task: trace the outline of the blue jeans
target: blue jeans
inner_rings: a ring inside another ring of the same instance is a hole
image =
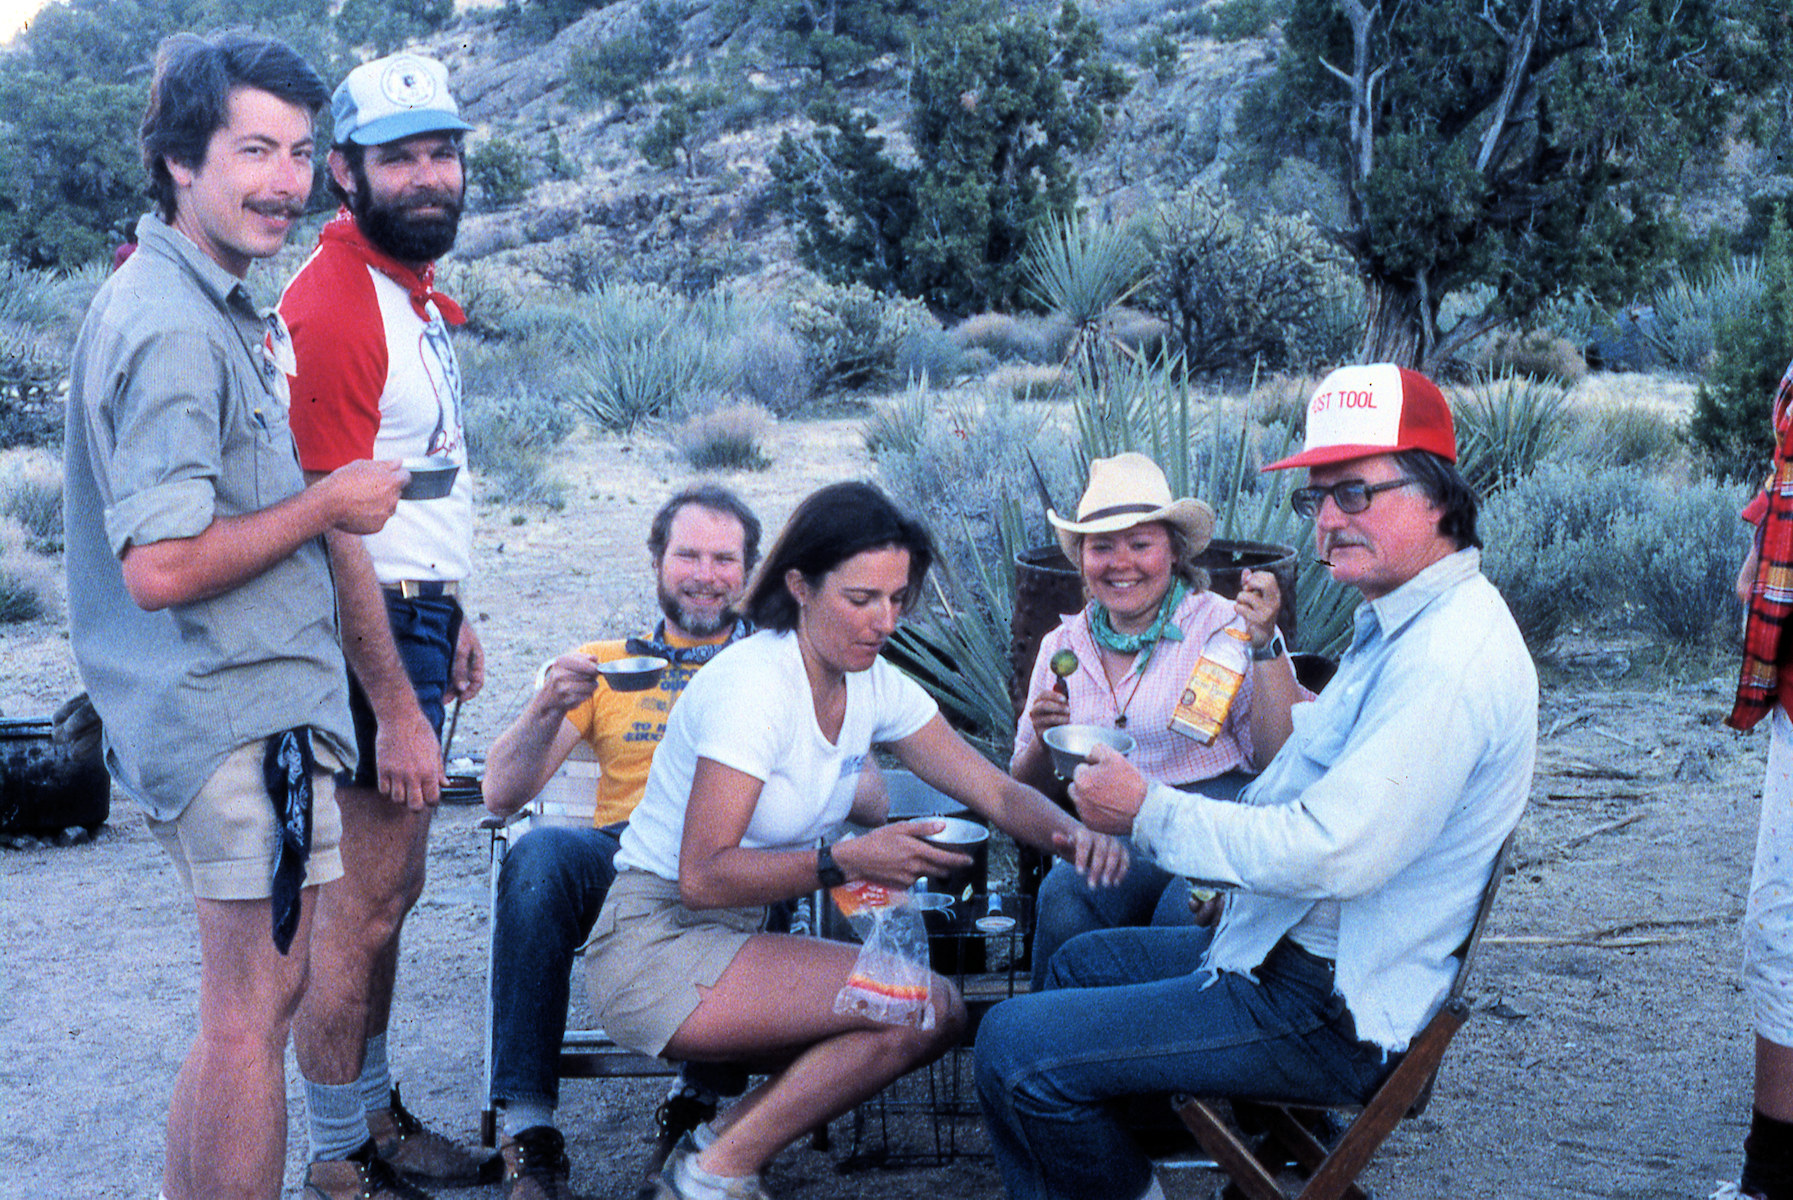
[[[1002,1002],[984,1017],[974,1051],[980,1103],[1010,1200],[1140,1196],[1151,1183],[1150,1166],[1109,1104],[1123,1097],[1180,1092],[1326,1104],[1362,1102],[1393,1066],[1396,1059],[1357,1037],[1326,962],[1284,940],[1257,970],[1258,981],[1227,972],[1206,988],[1198,972],[1211,937],[1209,928],[1117,929],[1086,934],[1065,945],[1052,962],[1043,992]]]
[[[463,618],[457,599],[438,597],[402,598],[390,592],[382,592],[398,656],[411,681],[420,709],[440,740],[446,716],[445,700],[452,674],[455,650]],[[358,746],[358,764],[352,781],[355,786],[372,789],[379,783],[374,749],[378,725],[371,706],[352,670],[349,674],[349,704]]]
[[[1085,932],[1131,926],[1190,926],[1193,918],[1188,906],[1189,890],[1186,881],[1166,871],[1127,842],[1131,861],[1128,872],[1117,885],[1092,889],[1068,862],[1056,861],[1039,888],[1032,945],[1032,991],[1042,990],[1051,958],[1070,939]],[[1218,799],[1233,801],[1254,776],[1240,769],[1180,787]]]
[[[566,1026],[572,964],[577,950],[589,934],[616,873],[613,864],[624,822],[601,828],[540,827],[523,835],[509,850],[501,867],[493,925],[496,946],[492,981],[493,1043],[492,1096],[495,1103],[519,1100],[558,1105],[558,1058]]]

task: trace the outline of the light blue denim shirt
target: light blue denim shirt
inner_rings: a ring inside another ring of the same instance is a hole
[[[1437,562],[1390,594],[1358,606],[1354,638],[1335,677],[1314,702],[1295,706],[1292,737],[1236,803],[1221,802],[1153,784],[1133,826],[1135,842],[1170,872],[1235,884],[1207,959],[1207,970],[1250,974],[1318,899],[1339,900],[1337,983],[1363,1040],[1401,1051],[1441,1004],[1455,976],[1454,953],[1467,935],[1494,859],[1529,797],[1536,747],[1538,681],[1530,656],[1502,598],[1480,572],[1480,553],[1469,548]]]
[[[65,520],[71,641],[84,683],[103,722],[108,766],[122,790],[154,818],[173,820],[232,749],[283,730],[309,724],[345,765],[355,758],[331,577],[322,538],[314,539],[252,579],[218,596],[149,613],[135,605],[124,584],[120,560],[127,546],[197,536],[216,518],[259,512],[299,493],[304,485],[288,425],[288,386],[278,356],[263,346],[273,326],[249,299],[243,283],[153,214],[138,222],[139,250],[99,289],[74,350],[65,452]]]

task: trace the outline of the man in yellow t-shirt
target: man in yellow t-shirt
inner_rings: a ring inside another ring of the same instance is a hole
[[[492,1098],[503,1112],[506,1195],[512,1200],[573,1200],[563,1136],[553,1122],[558,1096],[557,1056],[565,1029],[571,965],[577,948],[589,934],[614,875],[612,862],[623,827],[639,801],[671,707],[698,668],[749,628],[734,612],[758,553],[759,522],[735,494],[715,484],[698,484],[675,495],[654,517],[647,540],[664,618],[650,637],[589,643],[551,663],[536,694],[489,750],[483,786],[485,806],[498,816],[514,813],[536,795],[580,741],[592,749],[601,769],[592,828],[541,827],[527,833],[508,851],[500,875],[494,918]],[[637,692],[618,692],[599,683],[598,663],[634,655],[655,655],[671,664],[656,686]],[[714,1095],[688,1077],[678,1093],[714,1109]]]

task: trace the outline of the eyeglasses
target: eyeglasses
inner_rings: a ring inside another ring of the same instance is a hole
[[[1290,495],[1290,506],[1302,518],[1312,518],[1317,514],[1326,498],[1330,497],[1343,514],[1357,514],[1366,511],[1376,494],[1417,482],[1413,477],[1403,477],[1372,485],[1356,479],[1343,481],[1328,487],[1311,486],[1295,489]]]

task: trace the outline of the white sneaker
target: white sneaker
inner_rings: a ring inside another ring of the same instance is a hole
[[[715,1175],[699,1167],[696,1162],[697,1153],[686,1141],[670,1155],[662,1171],[656,1200],[772,1200],[761,1187],[758,1174],[741,1177],[724,1177]]]

